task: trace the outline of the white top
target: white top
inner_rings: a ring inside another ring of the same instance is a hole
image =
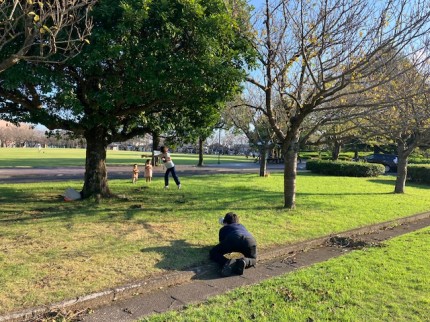
[[[171,158],[169,153],[167,152],[165,153],[161,153],[157,155],[157,157],[166,159],[164,164],[167,169],[173,168],[175,166]]]

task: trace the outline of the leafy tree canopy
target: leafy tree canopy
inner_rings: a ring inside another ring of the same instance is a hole
[[[93,10],[93,31],[90,41],[91,45],[85,47],[81,55],[61,65],[44,66],[27,63],[22,63],[2,73],[0,80],[0,117],[14,121],[24,121],[43,124],[51,130],[60,128],[85,137],[89,148],[100,151],[113,141],[119,141],[150,132],[155,128],[160,131],[167,131],[174,125],[180,125],[179,119],[182,114],[188,119],[199,119],[207,106],[216,106],[239,89],[239,85],[244,77],[244,66],[252,61],[254,53],[247,39],[250,28],[246,1],[234,1],[235,7],[223,0],[100,0]]]

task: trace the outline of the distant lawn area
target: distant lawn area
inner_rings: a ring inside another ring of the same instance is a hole
[[[279,277],[271,279],[255,285],[238,288],[224,295],[215,297],[202,304],[188,306],[185,310],[150,316],[140,321],[188,321],[349,321],[408,321],[430,321],[430,227],[422,230],[399,237],[384,243],[386,247],[364,249]]]
[[[430,186],[407,185],[406,194],[398,195],[393,194],[394,177],[386,176],[375,179],[319,176],[311,174],[299,174],[297,182],[297,210],[290,211],[283,209],[283,178],[281,174],[274,174],[266,178],[250,175],[233,174],[208,176],[181,176],[183,189],[163,190],[163,178],[155,178],[151,184],[141,183],[134,185],[127,180],[110,180],[110,188],[124,198],[95,201],[64,202],[59,196],[68,187],[78,189],[82,186],[79,181],[15,184],[0,184],[0,313],[55,302],[170,271],[207,263],[208,249],[217,242],[219,226],[218,218],[229,211],[236,211],[245,225],[255,236],[259,244],[260,250],[280,244],[287,244],[430,210]]]
[[[85,149],[63,149],[49,148],[43,149],[39,152],[37,148],[0,148],[0,167],[6,168],[15,167],[85,167]],[[150,152],[129,151],[107,150],[107,166],[129,166],[135,163],[143,164],[147,158],[141,158],[141,154],[150,154]],[[180,154],[172,153],[173,161],[179,165],[196,165],[198,162],[198,154]],[[247,159],[245,156],[237,156],[221,155],[219,158],[220,163],[228,163],[253,162],[252,158]],[[204,164],[213,164],[218,163],[218,155],[212,155],[204,154]]]

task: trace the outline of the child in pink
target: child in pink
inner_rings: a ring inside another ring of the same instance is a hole
[[[151,182],[152,180],[152,168],[151,161],[152,160],[148,159],[145,164],[145,173],[144,173],[146,180],[146,182]]]
[[[138,179],[138,175],[139,171],[138,166],[137,164],[134,164],[133,168],[133,172],[132,183],[136,183]]]

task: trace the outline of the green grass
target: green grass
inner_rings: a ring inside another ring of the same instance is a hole
[[[6,168],[15,167],[60,167],[85,166],[85,149],[78,149],[46,148],[39,152],[37,148],[0,148],[0,167]],[[141,158],[141,154],[148,154],[147,152],[129,151],[121,151],[107,150],[107,166],[114,166],[125,165],[129,166],[135,163],[143,164],[147,158]],[[198,154],[177,154],[173,153],[172,157],[175,163],[179,165],[196,165],[198,161]],[[248,159],[244,156],[237,156],[221,155],[219,159],[220,163],[225,163],[252,162],[251,158]],[[214,164],[218,163],[218,155],[204,155],[204,164]]]
[[[242,287],[224,295],[213,298],[205,303],[188,307],[183,311],[151,316],[141,321],[304,321],[430,321],[430,238],[430,228],[422,230],[399,237],[385,243],[386,247],[380,248],[371,248],[353,252],[348,254],[287,275],[265,281],[257,285]]]
[[[183,189],[164,191],[162,178],[155,178],[151,185],[141,182],[134,186],[127,180],[110,180],[110,189],[126,198],[103,200],[100,204],[91,199],[80,202],[64,202],[58,196],[68,187],[80,189],[82,183],[77,181],[24,184],[0,184],[0,313],[57,301],[175,270],[206,263],[208,250],[217,242],[219,226],[216,219],[229,211],[236,211],[243,222],[255,236],[261,249],[308,239],[365,225],[402,217],[429,210],[430,195],[428,186],[411,185],[407,187],[405,195],[393,195],[394,177],[383,177],[376,179],[336,177],[322,177],[310,174],[299,174],[297,182],[297,210],[291,211],[283,209],[282,175],[276,174],[266,178],[240,174],[234,175],[201,176],[181,177]]]

